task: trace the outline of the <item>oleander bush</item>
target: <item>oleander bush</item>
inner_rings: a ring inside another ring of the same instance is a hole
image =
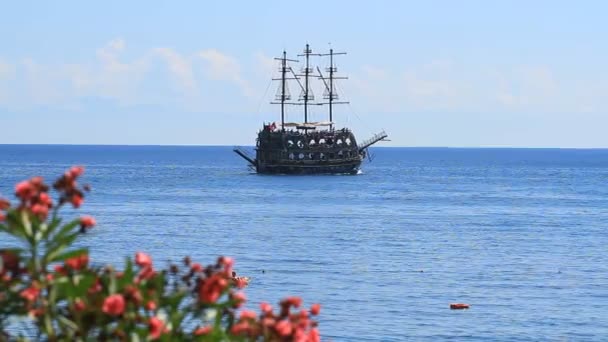
[[[89,189],[88,185],[80,186],[77,181],[84,171],[83,167],[72,167],[49,187],[40,176],[16,184],[15,190],[15,205],[0,197],[0,236],[8,234],[18,241],[15,248],[0,248],[0,340],[86,341],[90,340],[135,341],[149,340],[170,341],[318,341],[320,337],[314,317],[319,314],[320,304],[314,304],[308,310],[302,308],[302,300],[298,297],[288,297],[281,301],[276,310],[269,303],[261,303],[259,312],[243,309],[246,299],[243,289],[248,283],[244,279],[232,277],[233,259],[220,256],[214,264],[204,266],[185,257],[180,265],[172,264],[165,270],[156,269],[150,256],[142,252],[135,253],[134,258],[127,258],[122,269],[111,266],[93,266],[87,248],[75,248],[73,243],[96,224],[95,218],[88,216],[67,220],[59,215],[64,206],[80,207]],[[34,335],[8,328],[18,318],[30,320],[35,329]],[[51,192],[55,193],[56,199],[52,199]]]

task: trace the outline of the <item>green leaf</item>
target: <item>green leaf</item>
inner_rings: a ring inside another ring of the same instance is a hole
[[[18,238],[27,239],[27,237],[25,233],[25,229],[23,225],[21,220],[21,216],[18,210],[14,209],[7,212],[6,216],[6,220],[7,226],[6,232]]]
[[[51,262],[55,261],[62,251],[73,243],[80,233],[77,232],[57,240],[52,243],[47,252],[44,258],[47,264]]]
[[[113,294],[117,292],[117,289],[116,276],[114,272],[112,272],[109,277],[109,282],[108,289],[110,294]]]
[[[54,240],[59,239],[66,235],[67,234],[76,227],[80,225],[80,219],[76,219],[64,225],[57,233],[53,239]]]
[[[86,297],[88,289],[93,285],[96,280],[96,275],[92,273],[84,271],[82,271],[74,275],[68,279],[71,281],[62,282],[58,288],[60,293],[57,297],[64,298],[70,298],[74,299],[80,297]]]
[[[59,315],[58,318],[59,323],[69,328],[74,331],[77,331],[79,328],[77,324],[69,319],[61,315]]]
[[[88,249],[86,248],[79,248],[81,249],[72,250],[58,255],[48,262],[64,261],[67,259],[79,256],[84,254],[88,254]]]
[[[47,228],[43,233],[43,239],[46,239],[49,235],[53,233],[56,228],[60,225],[61,221],[61,219],[59,218],[53,218],[49,224],[48,224]]]

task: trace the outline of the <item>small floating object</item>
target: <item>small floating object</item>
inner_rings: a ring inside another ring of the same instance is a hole
[[[455,310],[469,309],[470,307],[470,305],[465,303],[451,303],[450,305],[450,309]]]

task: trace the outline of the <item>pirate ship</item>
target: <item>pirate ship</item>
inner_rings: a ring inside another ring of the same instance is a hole
[[[279,104],[281,109],[281,123],[264,124],[262,129],[258,133],[255,150],[255,157],[251,157],[243,148],[235,147],[234,152],[244,158],[256,172],[264,174],[317,174],[321,173],[338,174],[356,174],[367,154],[368,147],[388,137],[384,130],[359,144],[351,129],[346,128],[336,129],[333,120],[333,105],[349,103],[340,100],[336,88],[336,80],[347,78],[336,75],[338,69],[334,64],[334,56],[346,54],[342,52],[334,52],[332,48],[326,54],[314,54],[307,43],[303,53],[297,56],[304,57],[304,65],[300,73],[295,72],[289,63],[298,63],[298,60],[288,59],[285,50],[280,58],[274,58],[280,62],[280,78],[272,79],[280,82],[276,97],[272,104]],[[328,105],[328,121],[309,121],[309,112],[310,106]],[[285,122],[286,105],[303,106],[303,122]],[[319,67],[313,68],[310,63],[310,56],[329,56],[329,65],[324,75]],[[324,89],[322,102],[315,102],[311,86],[313,78],[321,81]],[[292,101],[287,81],[295,81],[301,90],[297,101]]]

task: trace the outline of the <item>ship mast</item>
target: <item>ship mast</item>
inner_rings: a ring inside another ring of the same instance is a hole
[[[309,56],[321,56],[318,54],[312,54],[312,50],[309,47],[307,43],[303,54],[297,56],[305,56],[305,63],[304,74],[299,76],[304,76],[304,87],[303,91],[304,111],[304,124],[308,123],[308,103],[310,100],[314,100],[314,96],[315,95],[311,94],[309,82],[309,77],[311,73],[311,69],[309,65]]]
[[[288,91],[287,84],[287,79],[295,79],[286,77],[287,72],[292,70],[287,64],[288,61],[293,62],[299,62],[296,60],[288,59],[286,55],[286,51],[284,49],[282,58],[273,58],[281,61],[281,65],[280,69],[281,73],[281,79],[272,79],[281,81],[280,90],[280,94],[277,94],[276,98],[280,99],[281,109],[281,130],[284,131],[285,119],[285,108],[286,100],[290,100],[291,96]],[[271,102],[271,104],[278,104],[275,102]]]
[[[339,79],[347,79],[347,77],[338,77],[334,75],[337,71],[337,67],[334,66],[333,59],[333,55],[346,55],[346,52],[340,52],[334,53],[330,47],[329,54],[319,54],[319,56],[330,56],[330,66],[326,70],[329,74],[329,84],[326,83],[319,69],[320,76],[325,83],[326,89],[326,94],[324,94],[324,98],[328,99],[329,110],[329,114],[330,130],[333,130],[333,104],[346,104],[349,102],[333,102],[338,99],[338,95],[335,91],[334,80]]]

